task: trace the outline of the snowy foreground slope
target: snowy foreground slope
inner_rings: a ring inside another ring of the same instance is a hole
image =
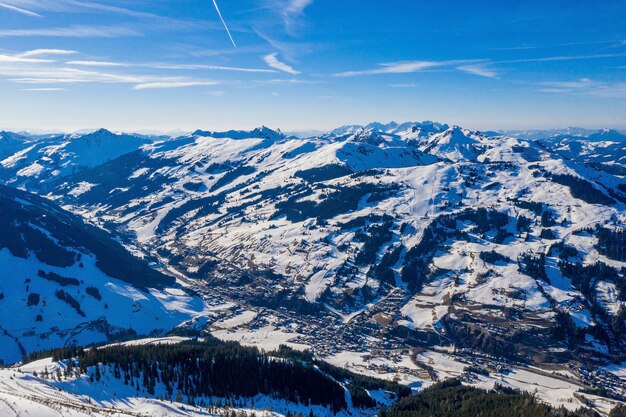
[[[162,385],[157,385],[153,393],[126,383],[116,374],[112,365],[100,365],[101,375],[97,381],[92,378],[95,372],[92,366],[79,376],[74,373],[77,368],[70,368],[68,360],[56,361],[50,357],[12,368],[0,369],[0,415],[61,416],[102,416],[109,415],[132,416],[218,416],[231,411],[262,416],[282,416],[288,413],[300,413],[305,416],[312,412],[316,416],[346,416],[363,417],[377,415],[378,408],[359,408],[352,406],[334,413],[329,407],[291,402],[278,398],[260,395],[250,398],[196,398],[193,405],[189,405],[189,398],[180,395],[172,400]],[[534,393],[538,400],[554,406],[575,410],[586,404],[603,413],[610,411],[618,401],[580,392],[582,386],[565,373],[540,373],[535,369],[510,369],[505,372],[485,375],[462,372],[463,364],[455,361],[445,354],[429,358],[438,362],[449,377],[461,377],[465,384],[485,389],[493,389],[495,384],[502,386]],[[176,344],[186,340],[182,337],[166,337],[163,338],[142,339],[127,343],[135,345]],[[368,393],[377,401],[379,406],[392,404],[389,393],[373,390]],[[346,391],[347,399],[351,395]]]
[[[0,179],[46,197],[114,234],[125,246],[203,295],[212,308],[192,326],[203,326],[221,338],[267,347],[281,343],[310,348],[335,364],[378,375],[401,378],[418,387],[452,374],[478,358],[494,369],[505,364],[542,367],[539,372],[563,372],[586,388],[601,387],[624,394],[619,372],[604,374],[626,351],[626,295],[624,233],[626,210],[626,140],[614,131],[530,133],[511,135],[478,132],[431,122],[346,126],[315,138],[293,138],[267,128],[245,131],[213,132],[201,131],[179,138],[147,138],[100,131],[81,137],[19,138],[8,134],[0,163]]]
[[[167,416],[193,417],[204,416],[218,416],[230,410],[221,408],[209,411],[205,408],[201,408],[185,404],[138,396],[117,380],[95,384],[74,379],[57,382],[33,376],[32,371],[43,373],[46,369],[54,373],[59,365],[49,360],[42,360],[21,369],[8,369],[0,370],[0,416],[27,415],[33,417],[96,417],[113,415],[122,417]],[[254,413],[258,416],[277,417],[284,415],[274,412],[242,408],[234,408],[236,412]],[[292,409],[297,410],[297,405],[291,405]]]
[[[334,415],[341,417],[350,415],[356,417],[376,415],[377,407],[365,408],[355,408],[348,400],[348,407],[334,412],[329,406],[291,402],[281,398],[280,393],[270,396],[261,394],[251,397],[208,397],[198,396],[193,399],[176,391],[168,392],[162,380],[151,390],[140,384],[143,376],[137,375],[131,382],[125,381],[113,364],[100,364],[97,376],[93,366],[79,373],[76,359],[56,361],[49,357],[11,368],[0,369],[0,415],[61,416],[97,416],[106,415],[135,416],[217,416],[234,411],[239,415],[276,416],[298,413],[305,415],[313,414],[322,417]],[[128,346],[139,346],[176,345],[190,340],[184,337],[164,337],[137,340],[123,343]],[[372,390],[371,395],[377,399],[380,405],[391,405],[391,394],[378,390]],[[345,389],[346,400],[350,398],[349,390]]]

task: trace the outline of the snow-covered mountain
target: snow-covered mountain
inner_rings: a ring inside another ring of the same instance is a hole
[[[177,286],[175,279],[150,268],[147,263],[131,255],[105,232],[84,223],[82,219],[66,212],[47,200],[6,186],[0,186],[0,285],[0,361],[12,363],[21,359],[22,355],[38,350],[77,344],[82,345],[139,335],[161,334],[204,311],[204,302]]]
[[[533,364],[576,362],[593,368],[617,359],[625,350],[626,259],[624,249],[626,185],[621,157],[624,147],[615,134],[566,135],[529,139],[490,132],[477,132],[433,122],[347,126],[305,140],[263,127],[250,131],[211,132],[199,130],[190,135],[168,139],[104,135],[101,140],[84,140],[108,151],[97,152],[98,160],[67,149],[73,142],[82,143],[83,137],[51,139],[4,158],[0,175],[6,182],[38,193],[116,235],[123,244],[207,297],[224,303],[207,318],[208,328],[221,337],[260,344],[278,341],[310,347],[322,355],[342,362],[345,352],[381,352],[410,347],[447,346]],[[37,172],[24,169],[35,164],[46,168]]]
[[[605,129],[590,134],[586,136],[566,135],[556,135],[538,141],[546,148],[566,158],[589,165],[594,169],[621,177],[626,175],[626,136],[614,130]]]
[[[137,149],[146,144],[151,142],[152,138],[138,135],[116,134],[105,129],[101,129],[93,132],[81,135],[58,135],[35,137],[20,136],[4,132],[0,134],[0,165],[3,171],[2,178],[8,183],[21,186],[30,181],[45,182],[57,177],[64,177],[85,168],[94,167]]]
[[[593,138],[598,135],[607,136],[607,132],[612,137],[622,140],[626,134],[624,130],[619,131],[614,129],[606,129],[597,130],[575,127],[567,127],[569,128],[557,129],[541,129],[519,130],[502,130],[498,132],[501,134],[527,140],[541,140],[553,137],[564,136],[569,136]]]

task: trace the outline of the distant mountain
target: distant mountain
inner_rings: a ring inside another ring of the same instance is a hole
[[[15,133],[2,131],[0,134],[0,160],[4,160],[4,159],[17,153],[22,150],[27,148],[29,143],[29,138]]]
[[[115,134],[105,129],[101,129],[87,134],[79,134],[44,137],[15,142],[15,138],[9,143],[14,152],[2,153],[2,143],[0,139],[0,164],[3,169],[3,177],[6,181],[16,185],[22,185],[28,181],[44,182],[56,177],[65,176],[84,168],[94,167],[151,143],[151,139],[143,136],[122,134]]]
[[[626,142],[626,135],[616,130],[610,129],[604,129],[587,136],[588,140],[596,142],[602,141],[617,142]]]
[[[395,122],[385,123],[374,122],[366,125],[346,125],[330,131],[328,135],[335,136],[339,136],[354,133],[359,130],[364,130],[388,134],[398,134],[405,133],[409,131],[415,136],[428,136],[428,134],[441,132],[446,130],[450,127],[446,124],[442,124],[430,121],[426,121],[422,122],[405,122],[400,124]]]
[[[584,163],[592,167],[597,170],[614,175],[622,176],[626,175],[626,136],[614,130],[604,129],[605,130],[595,132],[587,136],[558,135],[539,141],[544,147],[569,159]]]
[[[196,130],[193,134],[194,136],[198,136],[218,138],[245,139],[254,138],[260,138],[274,140],[284,139],[286,136],[279,130],[273,130],[264,126],[262,126],[251,131],[239,130],[233,130],[222,132],[215,132]]]
[[[553,138],[561,138],[565,137],[576,138],[587,138],[587,140],[598,140],[623,141],[626,137],[626,132],[610,129],[595,130],[575,127],[568,127],[570,128],[558,129],[534,130],[506,130],[500,131],[501,134],[527,140],[549,140]]]

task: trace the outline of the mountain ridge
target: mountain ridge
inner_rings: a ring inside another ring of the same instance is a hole
[[[75,168],[55,176],[17,175],[10,163],[1,164],[0,179],[48,198],[114,235],[129,249],[144,256],[154,266],[177,277],[180,282],[208,301],[221,307],[190,323],[222,338],[266,346],[276,340],[310,348],[322,357],[337,361],[367,353],[379,359],[388,353],[427,349],[454,351],[456,360],[474,360],[478,355],[527,366],[576,366],[578,378],[587,378],[582,370],[599,369],[619,360],[626,348],[622,339],[626,317],[625,260],[621,255],[626,203],[624,144],[576,137],[530,140],[430,122],[351,127],[309,138],[289,137],[267,128],[219,133],[201,131],[173,139],[141,140],[128,152],[90,166],[76,164],[76,156],[49,142],[32,152],[29,164],[47,165],[46,157]],[[429,359],[398,355],[426,367]]]

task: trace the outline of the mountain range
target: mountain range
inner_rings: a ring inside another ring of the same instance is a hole
[[[551,374],[558,371],[589,389],[603,387],[606,395],[621,399],[625,392],[621,364],[626,354],[626,258],[624,235],[626,220],[626,136],[618,131],[574,129],[518,132],[478,132],[433,121],[345,126],[310,137],[291,136],[266,127],[220,132],[202,130],[176,137],[113,133],[103,129],[84,134],[34,135],[0,132],[0,203],[4,214],[0,243],[4,279],[0,284],[1,359],[9,364],[36,350],[148,336],[161,336],[175,328],[177,332],[209,332],[217,337],[267,348],[283,343],[307,349],[333,363],[356,371],[394,374],[420,385],[455,372],[443,353],[459,361],[487,360]]]

